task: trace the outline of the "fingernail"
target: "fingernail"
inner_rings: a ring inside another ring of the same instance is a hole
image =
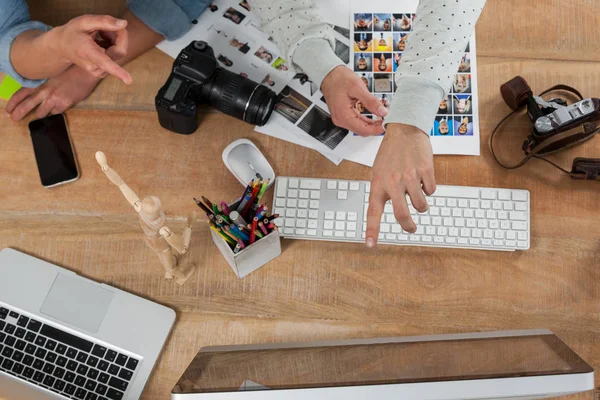
[[[116,23],[117,26],[122,27],[126,25],[127,23],[127,21],[126,20],[118,19]]]
[[[378,111],[379,116],[383,116],[382,117],[387,115],[388,111],[387,110],[384,106],[381,106],[379,107],[377,113]]]
[[[367,246],[367,247],[371,248],[375,247],[375,242],[373,238],[369,237],[366,242]]]

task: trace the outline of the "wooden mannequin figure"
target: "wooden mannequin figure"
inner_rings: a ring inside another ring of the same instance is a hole
[[[187,226],[181,236],[173,233],[170,228],[165,225],[166,219],[160,200],[154,196],[148,196],[141,200],[137,195],[122,179],[116,172],[109,167],[105,153],[98,151],[95,156],[103,171],[112,183],[119,187],[124,196],[137,212],[140,225],[145,235],[144,239],[146,243],[158,256],[165,270],[165,279],[175,279],[176,284],[183,285],[194,272],[196,267],[192,262],[182,266],[180,258],[188,251],[191,239],[191,226],[194,221],[192,216],[188,216]]]

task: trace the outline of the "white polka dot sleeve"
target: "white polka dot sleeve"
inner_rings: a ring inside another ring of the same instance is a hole
[[[335,41],[332,28],[322,21],[314,0],[251,0],[249,2],[254,12],[260,17],[263,30],[271,35],[279,48],[291,62],[295,69],[299,69],[306,73],[314,83],[320,87],[326,75],[337,66],[345,64],[334,53]]]
[[[397,91],[385,122],[386,126],[391,123],[401,123],[417,127],[429,135],[440,103],[447,94],[451,86],[465,49],[475,28],[476,23],[485,4],[485,0],[421,0],[418,9],[412,32],[407,39],[406,49],[402,56],[402,61],[396,73]]]

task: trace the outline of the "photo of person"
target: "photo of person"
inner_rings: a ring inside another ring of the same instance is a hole
[[[269,87],[273,87],[275,84],[275,83],[271,78],[270,74],[267,74],[263,80],[261,81],[261,85],[262,84]]]
[[[247,1],[243,0],[238,4],[245,9],[250,12],[251,11],[251,7],[248,3]]]
[[[372,54],[358,53],[356,54],[355,55],[354,66],[354,70],[357,71],[371,72],[372,70]]]
[[[455,117],[454,120],[455,132],[455,136],[473,136],[473,124],[471,116],[467,116],[463,117]]]
[[[392,92],[393,84],[392,86],[393,78],[393,74],[383,74],[377,73],[373,75],[374,87],[374,92],[383,93],[381,92],[387,93]]]
[[[268,51],[264,46],[261,46],[254,54],[255,56],[259,58],[263,61],[269,64],[273,63],[274,58],[273,54]]]
[[[445,116],[437,116],[434,122],[433,133],[434,136],[453,136],[453,122],[451,118],[450,120]]]
[[[246,16],[232,7],[230,7],[223,15],[223,17],[230,20],[236,24],[238,24],[238,25],[244,20]]]
[[[471,107],[471,95],[454,95],[453,102],[453,106],[454,114],[472,114]]]
[[[276,101],[275,110],[277,112],[294,124],[296,123],[312,104],[307,98],[288,86],[286,86],[278,96]]]
[[[393,72],[393,68],[392,55],[391,53],[375,53],[373,60],[373,72]]]
[[[363,82],[367,88],[369,92],[373,92],[373,81],[372,74],[370,73],[357,73],[357,75]]]
[[[313,96],[319,89],[315,83],[313,83],[307,75],[303,73],[298,73],[294,76],[293,80],[297,80],[303,88],[307,90],[306,96]]]
[[[464,73],[467,72],[471,72],[471,62],[470,55],[469,53],[465,53],[461,60],[461,61],[458,68],[458,72]]]
[[[465,53],[469,53],[470,51],[470,43],[468,43],[465,50]]]
[[[355,33],[354,38],[354,52],[370,52],[373,50],[372,43],[372,39],[373,37],[371,33]]]
[[[247,42],[245,43],[235,38],[234,38],[229,42],[230,46],[231,46],[235,48],[239,51],[244,54],[247,54],[250,49],[249,43]]]
[[[453,92],[456,93],[471,93],[471,75],[469,74],[457,74],[454,81],[453,86]]]
[[[335,48],[335,54],[347,65],[350,61],[350,48],[347,44],[340,41],[336,39]]]
[[[373,46],[375,51],[386,52],[391,52],[393,47],[393,35],[390,33],[380,33],[375,35],[373,42]]]
[[[451,114],[452,112],[452,105],[450,96],[447,96],[447,98],[443,99],[440,104],[438,110],[437,114]]]
[[[376,95],[376,96],[382,105],[387,109],[389,109],[390,106],[393,98],[393,95],[391,94],[378,94],[380,95]]]
[[[323,144],[332,150],[336,148],[348,134],[348,130],[337,127],[333,122],[329,114],[317,106],[313,106],[310,110],[299,123],[298,127]]]
[[[215,12],[218,11],[219,8],[213,3],[211,3],[208,8],[211,12]]]
[[[221,63],[227,67],[229,67],[233,66],[233,62],[228,58],[225,56],[221,54],[219,54],[219,56],[217,58]]]
[[[282,71],[288,71],[288,68],[286,64],[285,66],[285,61],[283,58],[279,57],[278,57],[272,65],[275,69]]]
[[[411,30],[412,28],[413,16],[410,14],[394,14],[393,17],[393,21],[394,31],[402,32],[406,32]]]
[[[388,32],[392,32],[392,14],[374,14],[373,19],[373,30],[377,32],[382,32],[380,31]]]
[[[373,22],[371,14],[355,14],[354,17],[354,23],[355,31],[371,31]]]
[[[402,52],[405,51],[407,38],[408,38],[408,34],[406,33],[394,33],[393,36],[393,50]]]
[[[400,66],[401,62],[402,54],[397,52],[395,52],[393,56],[394,61],[393,62],[393,71],[396,72],[397,68]]]

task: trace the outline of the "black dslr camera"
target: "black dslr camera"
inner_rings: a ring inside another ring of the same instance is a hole
[[[172,72],[164,86],[160,89],[155,99],[156,108],[161,126],[176,133],[185,134],[191,134],[197,130],[197,106],[203,102],[227,114],[254,125],[262,126],[267,122],[273,110],[276,98],[276,94],[268,88],[242,76],[220,68],[213,50],[205,41],[192,41],[178,56],[174,63]]]

